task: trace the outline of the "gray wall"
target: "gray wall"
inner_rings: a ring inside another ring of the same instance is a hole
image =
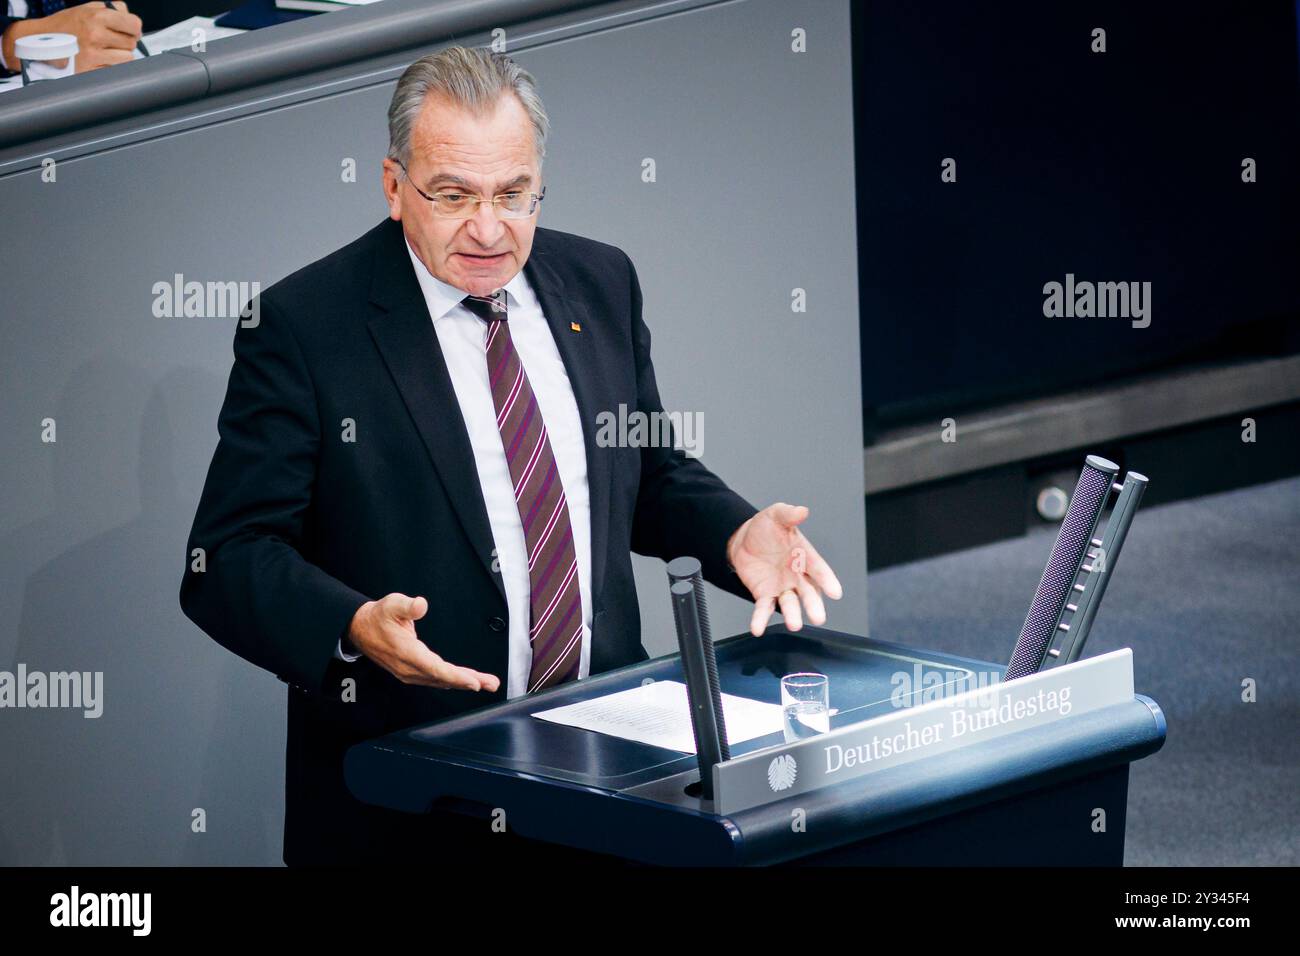
[[[0,862],[10,864],[279,863],[283,812],[284,686],[208,640],[176,605],[185,539],[216,438],[215,422],[231,360],[231,320],[153,317],[151,286],[169,278],[271,282],[359,235],[385,215],[377,169],[386,144],[384,114],[396,75],[419,51],[61,138],[0,161],[0,206],[6,214],[0,358],[3,380],[0,527],[0,669],[104,671],[105,713],[96,721],[65,710],[0,710]],[[749,0],[719,4],[672,3],[665,14],[592,26],[592,16],[509,30],[510,52],[537,75],[553,121],[542,224],[621,245],[638,265],[665,407],[704,413],[704,461],[759,507],[779,499],[811,506],[807,532],[840,575],[847,596],[830,607],[831,627],[865,634],[866,610],[848,3]],[[661,563],[637,558],[644,643],[656,656],[676,649]],[[750,605],[710,588],[711,610],[719,637],[746,629]],[[41,183],[38,163],[45,154],[58,159],[56,182]],[[808,53],[791,53],[791,29],[807,29]],[[356,158],[359,182],[341,182],[343,158]],[[791,289],[807,290],[808,312],[791,312]],[[207,833],[189,830],[194,807],[207,810]],[[57,420],[57,443],[42,443],[40,422]],[[640,181],[645,156],[657,163],[657,183]]]

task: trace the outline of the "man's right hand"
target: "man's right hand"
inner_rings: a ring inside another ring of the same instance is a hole
[[[142,34],[142,19],[128,11],[126,3],[117,3],[114,9],[99,3],[86,3],[62,9],[48,16],[14,21],[3,34],[3,53],[5,62],[17,71],[17,59],[14,52],[14,41],[26,35],[44,33],[65,33],[77,36],[79,50],[76,57],[76,73],[133,60],[133,51]],[[66,67],[66,60],[51,61],[56,68]]]
[[[404,683],[449,689],[497,691],[500,682],[496,676],[449,663],[427,647],[417,636],[414,623],[427,613],[428,603],[424,597],[411,597],[398,593],[392,593],[377,601],[367,602],[358,609],[351,623],[348,638],[356,649]]]

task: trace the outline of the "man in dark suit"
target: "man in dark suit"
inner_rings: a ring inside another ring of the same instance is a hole
[[[389,112],[390,148],[382,176],[391,219],[262,293],[258,321],[241,323],[215,452],[189,541],[191,561],[180,590],[184,612],[222,645],[290,683],[284,860],[293,863],[417,860],[458,847],[480,855],[500,842],[481,821],[446,813],[417,818],[364,805],[348,794],[341,769],[348,746],[376,736],[645,659],[630,554],[698,557],[708,581],[755,603],[751,630],[760,635],[777,604],[791,628],[826,620],[820,593],[839,598],[840,583],[797,527],[809,510],[780,503],[759,512],[695,459],[659,442],[597,441],[597,417],[620,407],[662,415],[637,276],[629,257],[612,245],[536,226],[547,122],[531,77],[504,55],[453,47],[413,63],[398,83]]]

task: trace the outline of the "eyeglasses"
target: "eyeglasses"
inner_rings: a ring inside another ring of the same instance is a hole
[[[525,192],[509,192],[490,198],[483,198],[465,193],[451,191],[439,192],[432,195],[426,194],[411,180],[409,172],[401,161],[397,160],[412,187],[425,199],[431,202],[435,216],[447,219],[470,219],[476,214],[480,203],[489,203],[497,207],[499,216],[504,219],[525,219],[533,216],[545,195],[546,187],[542,187],[541,193]]]

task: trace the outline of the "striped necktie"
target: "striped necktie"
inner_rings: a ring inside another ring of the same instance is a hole
[[[578,678],[582,642],[583,615],[575,549],[565,494],[540,409],[508,329],[505,290],[501,289],[491,297],[465,296],[463,305],[485,322],[485,347],[489,382],[497,415],[497,421],[526,541],[530,582],[530,642],[532,653],[528,693]]]

